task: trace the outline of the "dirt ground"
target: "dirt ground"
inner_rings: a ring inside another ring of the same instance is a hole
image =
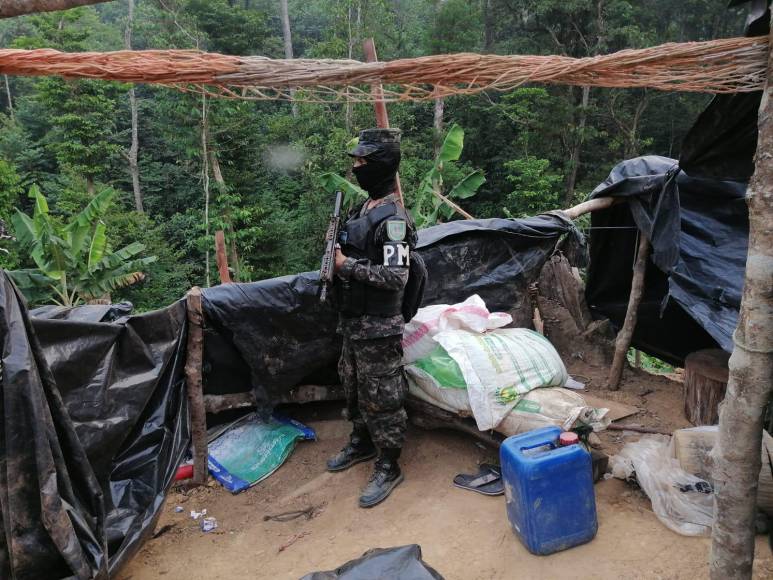
[[[642,492],[618,480],[601,480],[596,486],[599,531],[591,543],[546,557],[530,555],[514,536],[506,518],[504,497],[486,497],[453,487],[451,481],[457,473],[473,473],[479,463],[496,459],[496,453],[458,432],[411,430],[401,463],[407,478],[384,503],[366,511],[357,507],[357,498],[368,477],[370,464],[361,464],[343,473],[328,474],[323,461],[344,444],[350,428],[340,417],[340,406],[327,404],[294,408],[293,416],[317,429],[318,442],[301,442],[284,466],[262,483],[234,497],[213,481],[207,488],[171,492],[157,527],[158,537],[148,542],[118,577],[122,580],[210,580],[223,578],[296,579],[312,571],[333,569],[375,547],[389,547],[414,543],[422,547],[424,559],[449,580],[518,578],[522,580],[560,578],[690,579],[707,577],[710,538],[683,537],[667,529],[653,514],[649,500]],[[619,422],[669,430],[689,426],[683,416],[680,376],[666,377],[628,370],[620,391],[611,393],[602,389],[604,371],[578,363],[571,368],[572,373],[593,379],[588,390],[593,394],[638,407],[640,412]],[[773,557],[764,536],[757,537],[754,578],[773,578]],[[638,434],[608,431],[601,434],[602,449],[610,455],[630,437],[639,438]],[[218,529],[204,534],[188,513],[204,509],[218,520]],[[316,507],[313,519],[303,517],[287,522],[265,521],[263,516]]]

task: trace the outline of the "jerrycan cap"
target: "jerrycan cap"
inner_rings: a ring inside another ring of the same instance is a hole
[[[559,437],[559,446],[567,446],[579,443],[579,438],[577,434],[571,431],[567,431],[561,433]]]

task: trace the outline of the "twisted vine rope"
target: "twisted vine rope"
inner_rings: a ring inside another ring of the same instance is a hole
[[[375,100],[369,85],[384,84],[383,101],[420,100],[492,90],[507,91],[527,83],[561,84],[619,88],[651,88],[660,90],[717,93],[751,92],[762,89],[765,81],[768,37],[745,37],[686,43],[670,43],[643,49],[629,49],[606,55],[584,58],[549,55],[506,56],[463,53],[368,63],[350,60],[308,59],[278,60],[255,56],[241,57],[182,50],[121,51],[102,53],[64,53],[49,49],[28,50],[0,49],[0,74],[32,76],[58,76],[74,79],[99,79],[126,82],[158,84],[220,97],[262,100],[292,99],[291,86],[295,100],[314,102],[343,101],[367,102]]]

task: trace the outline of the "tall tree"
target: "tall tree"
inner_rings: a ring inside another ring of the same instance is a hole
[[[280,5],[282,24],[285,58],[289,60],[293,58],[293,49],[289,13],[288,4],[288,0],[280,0]],[[292,107],[292,113],[294,117],[298,117],[298,110],[297,105],[293,100]],[[292,87],[290,90],[291,97],[294,97],[295,91]]]
[[[127,156],[132,183],[136,211],[140,212],[144,212],[142,194],[140,186],[140,181],[138,161],[139,140],[138,117],[138,106],[134,84],[129,88],[129,95],[131,115],[131,144]],[[128,0],[128,14],[125,32],[125,46],[126,50],[132,50],[132,30],[134,18],[134,12],[135,4],[134,0]]]
[[[755,170],[748,187],[747,200],[749,211],[749,242],[744,287],[737,328],[733,336],[734,346],[729,363],[730,374],[725,399],[720,409],[718,442],[712,453],[716,491],[714,498],[715,512],[712,540],[710,573],[712,580],[741,579],[751,578],[754,557],[756,504],[759,475],[761,466],[760,454],[765,409],[773,395],[773,295],[770,284],[773,279],[773,48],[768,55],[767,80],[759,111],[757,150],[755,156]],[[773,25],[769,38],[773,41]]]

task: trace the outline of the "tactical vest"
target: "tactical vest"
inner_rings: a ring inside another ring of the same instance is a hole
[[[376,230],[382,223],[391,218],[403,219],[408,226],[406,234],[406,241],[412,250],[415,244],[415,233],[412,221],[404,209],[393,202],[389,202],[372,208],[365,216],[358,217],[359,207],[352,215],[342,229],[340,240],[344,255],[357,259],[368,259],[374,264],[383,264],[383,249],[375,239]],[[347,280],[338,280],[336,284],[339,309],[343,316],[350,317],[369,315],[380,317],[391,317],[402,313],[403,290],[390,290],[378,288],[351,278]]]

